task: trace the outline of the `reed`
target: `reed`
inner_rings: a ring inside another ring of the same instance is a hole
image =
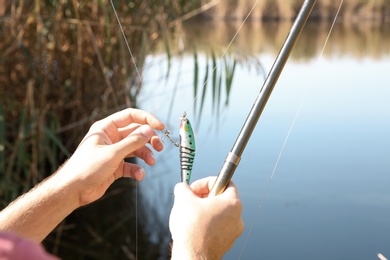
[[[0,190],[1,199],[0,203],[3,207],[18,194],[27,190],[51,173],[66,159],[75,148],[93,121],[124,107],[135,106],[136,97],[141,87],[141,83],[135,72],[135,67],[125,48],[123,39],[108,0],[96,0],[85,2],[56,0],[38,1],[11,1],[1,2],[0,33],[7,36],[0,43],[1,57],[0,61],[1,117],[1,169],[2,185],[16,190],[8,191],[5,187]],[[137,66],[142,70],[144,60],[171,22],[197,6],[179,1],[155,1],[147,4],[143,2],[114,1],[133,51],[136,55]]]
[[[0,1],[0,33],[3,37],[0,43],[0,191],[0,208],[4,207],[15,198],[55,171],[61,163],[69,157],[85,134],[92,122],[122,108],[136,106],[136,98],[142,83],[136,74],[135,66],[127,52],[124,41],[108,0],[94,0],[83,2],[71,0],[22,1]],[[90,207],[81,209],[67,218],[44,242],[49,251],[59,255],[64,259],[91,257],[104,259],[129,258],[135,250],[133,205],[133,183],[118,182],[110,189],[105,198]],[[173,27],[170,23],[199,6],[183,1],[113,1],[124,28],[141,73],[146,55],[151,52],[166,30]],[[140,257],[147,256],[156,258],[162,254],[157,245],[150,242],[150,236],[144,223],[138,223],[140,233],[137,239],[143,244],[142,249],[150,247]],[[117,193],[121,205],[113,210],[112,202],[104,199]],[[100,212],[116,212],[102,221]],[[161,220],[150,218],[156,225],[162,227]],[[146,209],[138,209],[141,214]]]
[[[210,100],[211,104],[212,112],[218,121],[220,113],[229,103],[230,92],[233,82],[233,80],[238,58],[232,54],[229,53],[222,57],[217,55],[214,49],[210,51],[209,57],[206,57],[204,66],[205,68],[202,80],[200,80],[201,74],[199,67],[204,67],[199,63],[197,51],[194,49],[194,83],[193,87],[194,93],[194,113],[197,117],[197,129],[200,125],[201,119],[207,96],[212,96]],[[224,102],[220,102],[224,96]]]

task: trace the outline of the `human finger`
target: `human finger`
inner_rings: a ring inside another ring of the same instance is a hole
[[[144,178],[145,174],[145,170],[140,166],[136,164],[130,163],[125,162],[123,165],[123,173],[122,177],[132,178],[138,181],[140,181]]]
[[[136,123],[132,123],[122,128],[120,128],[118,129],[120,140],[125,138],[133,132],[139,127],[142,125],[137,123]]]
[[[163,150],[164,146],[159,136],[155,135],[153,136],[152,137],[150,141],[151,146],[157,151],[159,152]]]
[[[151,166],[154,165],[155,161],[155,159],[153,153],[151,149],[145,146],[144,146],[139,149],[133,152],[132,155],[133,156],[135,156],[143,160],[144,160],[144,162]]]
[[[234,182],[230,180],[225,190],[219,195],[217,195],[222,197],[220,198],[234,198],[239,199],[238,190]]]
[[[190,198],[195,196],[195,195],[192,189],[185,183],[181,182],[176,184],[174,190],[175,202],[178,201],[188,201],[189,199]]]
[[[131,108],[129,108],[115,113],[102,120],[105,125],[111,125],[112,123],[118,128],[122,128],[132,123],[144,124],[148,124],[149,125],[153,128],[159,130],[163,130],[166,126],[152,114],[142,110]]]
[[[139,127],[142,125],[137,123],[133,123],[123,128],[119,129],[119,131],[121,139],[125,138]],[[156,132],[154,132],[154,134],[151,138],[149,142],[153,148],[157,151],[162,151],[164,147],[162,142],[159,136],[158,136]]]
[[[205,198],[203,197],[208,197],[208,193],[209,194],[216,179],[216,177],[208,177],[194,181],[191,185],[191,187],[195,194],[196,194],[200,197]]]
[[[114,151],[120,156],[123,158],[127,157],[130,154],[134,152],[144,146],[151,138],[154,134],[154,133],[151,127],[147,125],[142,125],[133,132],[130,135],[116,143],[112,145],[111,146]]]
[[[217,177],[213,176],[198,180],[191,184],[191,187],[193,190],[198,196],[203,198],[208,196],[213,187]],[[220,197],[222,198],[239,198],[238,191],[236,186],[233,181],[229,181],[229,182],[226,188],[219,196],[223,194],[224,195]]]

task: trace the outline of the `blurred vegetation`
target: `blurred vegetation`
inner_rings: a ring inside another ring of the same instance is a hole
[[[343,57],[353,57],[358,59],[371,58],[378,59],[390,53],[390,22],[379,23],[372,21],[363,21],[359,23],[338,22],[332,32],[331,36],[331,40],[327,45],[324,53],[324,57],[332,58],[332,56]],[[256,67],[252,56],[259,56],[265,53],[276,56],[286,37],[291,28],[291,21],[278,22],[248,23],[240,30],[239,35],[230,48],[235,60],[241,64],[246,64],[251,67]],[[240,24],[236,22],[227,22],[222,24],[217,22],[209,21],[191,21],[183,24],[183,31],[185,42],[190,42],[197,46],[198,49],[211,49],[216,50],[222,46],[226,46],[237,30]],[[330,29],[330,23],[326,22],[311,21],[306,24],[304,31],[300,37],[290,57],[291,60],[309,60],[317,57],[323,46]],[[189,48],[188,52],[192,52]]]
[[[0,194],[2,206],[17,195],[27,190],[58,167],[58,163],[64,161],[74,149],[93,121],[124,107],[134,106],[137,95],[141,87],[141,79],[136,75],[134,66],[127,50],[109,1],[105,0],[83,1],[7,1],[4,14],[1,18],[1,35],[6,35],[0,43],[1,58],[0,63],[1,112],[0,130],[2,175]],[[184,1],[158,1],[154,3],[141,1],[114,1],[117,10],[141,73],[145,57],[170,26],[168,24],[197,7]],[[19,189],[13,190],[16,183],[21,184]]]
[[[349,20],[349,21],[353,20],[358,22],[363,20],[390,21],[390,0],[344,0],[340,15],[340,19]],[[250,19],[259,21],[260,20],[266,21],[275,20],[290,20],[294,18],[304,1],[302,0],[260,0],[255,7]],[[230,20],[239,19],[243,19],[248,13],[256,1],[257,0],[242,0],[236,1],[229,0],[221,2],[217,7],[201,14],[211,19],[218,19],[222,18]],[[329,20],[334,18],[341,1],[339,0],[317,0],[312,14],[310,19],[323,20]],[[213,2],[213,0],[202,0],[202,3],[206,3]]]
[[[136,98],[142,86],[142,80],[137,74],[109,1],[105,0],[80,1],[72,0],[0,1],[0,33],[3,37],[0,43],[0,171],[0,202],[2,207],[52,173],[69,157],[87,131],[92,122],[125,107],[136,106]],[[166,229],[161,228],[157,231],[158,245],[150,242],[150,229],[145,227],[146,222],[139,221],[137,241],[135,241],[134,196],[133,182],[118,181],[107,193],[103,199],[88,207],[77,210],[70,216],[46,239],[45,244],[50,251],[66,259],[111,259],[134,258],[136,243],[142,244],[139,250],[141,259],[168,255],[168,241],[162,242],[169,236]],[[174,26],[199,7],[194,3],[186,1],[114,1],[114,5],[122,23],[141,76],[145,57],[164,36],[167,30],[174,30]],[[159,227],[165,226],[148,208],[148,217]],[[141,205],[137,214],[139,219],[147,219]],[[103,219],[101,215],[111,214]]]

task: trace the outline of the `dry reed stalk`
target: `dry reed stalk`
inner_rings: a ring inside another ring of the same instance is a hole
[[[103,101],[104,99],[104,103],[106,103],[105,101],[109,100],[109,96],[113,96],[112,97],[116,106],[120,105],[119,104],[117,95],[116,94],[109,78],[107,68],[104,63],[101,53],[97,45],[97,42],[93,32],[90,25],[86,23],[86,27],[90,37],[96,55],[98,59],[99,66],[107,86],[107,88],[104,92],[103,94],[104,96]]]

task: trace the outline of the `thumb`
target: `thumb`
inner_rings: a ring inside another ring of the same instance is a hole
[[[151,138],[154,134],[153,129],[148,125],[141,125],[129,135],[114,145],[117,152],[120,153],[121,157],[125,157],[129,154],[139,149],[145,145]]]
[[[175,201],[181,201],[179,200],[189,201],[187,200],[194,198],[192,197],[197,197],[196,195],[190,187],[185,183],[181,182],[177,184],[176,183],[174,190]]]

